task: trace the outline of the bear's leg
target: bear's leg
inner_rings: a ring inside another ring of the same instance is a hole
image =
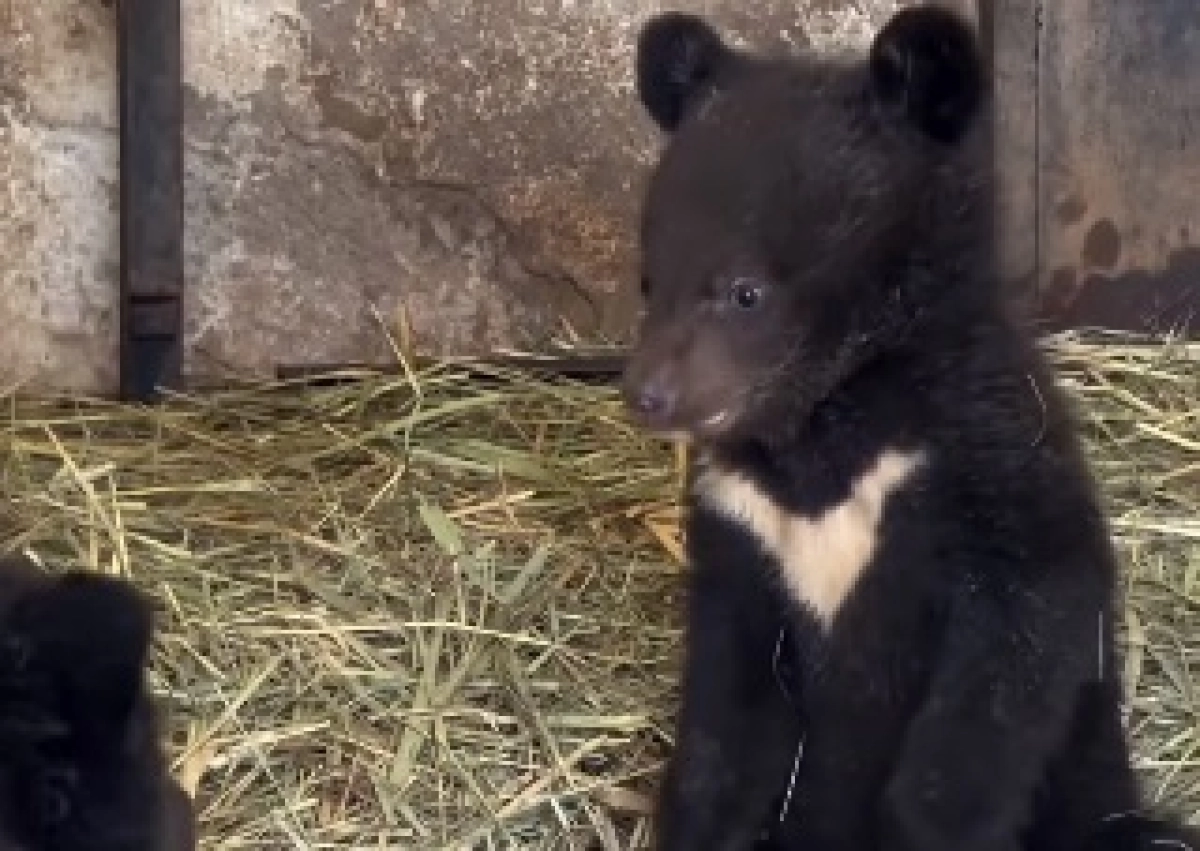
[[[993,586],[956,602],[945,638],[944,648],[923,705],[907,730],[900,756],[884,795],[881,832],[885,851],[1020,851],[1033,814],[1037,791],[1057,750],[1064,746],[1082,684],[1097,677],[1095,627],[1100,599],[1063,584],[1053,587],[1005,591]],[[1071,583],[1069,570],[1059,576]]]
[[[765,582],[732,565],[700,566],[691,575],[682,701],[675,747],[660,793],[656,831],[659,851],[750,851],[771,814],[771,806],[785,786],[800,736],[798,715],[776,676],[774,652],[782,623],[777,600],[772,599]]]

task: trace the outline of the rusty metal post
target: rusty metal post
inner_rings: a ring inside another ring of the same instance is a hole
[[[183,239],[183,179],[180,0],[118,0],[120,99],[120,245],[121,251],[120,296],[120,392],[123,399],[145,401],[156,397],[158,389],[179,387],[182,371]]]

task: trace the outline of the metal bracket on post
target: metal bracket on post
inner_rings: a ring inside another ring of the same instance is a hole
[[[179,388],[182,376],[183,300],[183,179],[180,0],[118,0],[120,99],[120,396],[127,401],[151,401],[162,388]]]

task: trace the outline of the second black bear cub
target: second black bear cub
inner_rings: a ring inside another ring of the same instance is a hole
[[[671,138],[650,184],[642,225],[647,313],[624,383],[629,406],[649,429],[691,436],[700,454],[692,479],[686,540],[691,566],[686,657],[676,749],[664,781],[658,818],[660,849],[726,851],[752,848],[765,831],[776,846],[804,851],[1060,851],[1186,847],[1183,830],[1141,814],[1120,711],[1122,696],[1114,650],[1116,560],[1067,409],[1037,352],[1005,315],[992,257],[987,76],[970,26],[937,8],[911,8],[892,17],[863,59],[763,58],[734,51],[696,17],[671,12],[652,19],[640,37],[636,75],[642,102]]]
[[[7,851],[194,851],[195,829],[190,799],[170,777],[159,743],[157,718],[142,677],[154,628],[149,603],[126,581],[84,572],[51,577],[23,559],[0,559],[0,849]]]

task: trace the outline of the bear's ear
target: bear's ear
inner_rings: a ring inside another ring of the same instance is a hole
[[[975,34],[970,24],[951,11],[934,6],[907,8],[895,14],[879,33],[870,50],[870,70],[875,93],[880,102],[937,141],[947,143],[955,142],[970,125],[985,97],[985,69]]]
[[[32,664],[55,685],[62,704],[59,708],[77,735],[91,740],[121,737],[143,692],[144,668],[153,634],[153,615],[148,601],[126,581],[93,573],[73,572],[56,578],[44,588],[25,595],[14,606],[6,631],[29,648]]]
[[[651,117],[661,129],[670,132],[676,129],[696,97],[707,89],[719,72],[733,58],[733,53],[707,23],[694,15],[678,12],[666,12],[651,18],[641,30],[636,49],[636,83],[639,97]]]

